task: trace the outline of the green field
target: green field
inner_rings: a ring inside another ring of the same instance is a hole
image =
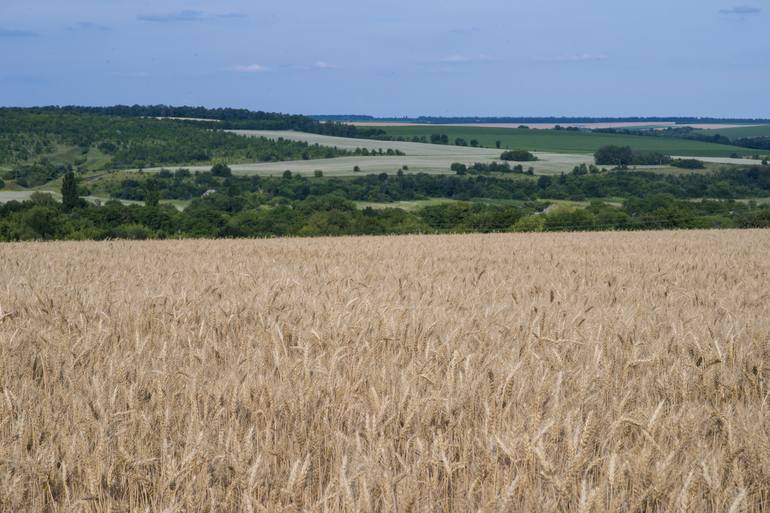
[[[717,134],[725,136],[731,139],[734,139],[748,137],[770,137],[770,125],[761,125],[757,126],[752,126],[733,128],[709,129],[698,130],[697,133],[708,135],[712,135]],[[753,150],[751,151],[755,152],[758,150]]]
[[[680,139],[656,137],[569,131],[563,130],[539,130],[489,127],[461,127],[432,125],[430,126],[399,126],[381,127],[388,135],[410,139],[415,136],[430,138],[431,134],[447,134],[451,143],[457,138],[462,138],[468,141],[475,139],[487,147],[494,147],[497,140],[501,141],[503,148],[524,149],[531,151],[562,153],[592,153],[602,146],[611,145],[629,146],[636,151],[655,151],[671,155],[684,155],[696,157],[726,157],[734,153],[741,155],[752,155],[756,150],[732,146]]]
[[[502,150],[491,148],[480,148],[395,141],[384,141],[337,137],[290,131],[237,131],[242,135],[275,139],[282,138],[350,150],[361,148],[372,150],[384,150],[391,149],[403,152],[404,156],[356,156],[309,160],[240,164],[230,165],[235,174],[246,175],[278,176],[286,170],[306,176],[311,176],[315,170],[321,170],[327,176],[355,176],[354,167],[358,166],[361,174],[395,173],[405,164],[408,168],[408,172],[419,172],[435,174],[451,174],[450,167],[453,162],[468,164],[499,161]],[[533,167],[536,174],[557,174],[571,171],[576,165],[593,163],[593,156],[589,153],[549,152],[537,152],[538,161],[522,163],[527,167]],[[190,166],[191,171],[206,171],[211,166]],[[156,171],[160,168],[144,169],[149,172]]]

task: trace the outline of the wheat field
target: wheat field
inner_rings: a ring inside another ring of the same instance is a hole
[[[4,244],[0,252],[0,512],[725,512],[770,512],[770,230],[568,234],[526,234],[230,241],[83,242]]]

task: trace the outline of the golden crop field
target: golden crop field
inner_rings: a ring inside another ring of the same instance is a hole
[[[770,512],[770,230],[571,234],[433,236],[235,241],[80,242],[5,244],[0,249],[0,512],[715,512]]]

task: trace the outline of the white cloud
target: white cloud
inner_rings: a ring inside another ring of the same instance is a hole
[[[269,71],[269,68],[259,64],[250,64],[248,65],[238,65],[231,68],[232,71],[243,73],[259,73]]]
[[[15,38],[34,37],[38,35],[36,33],[24,30],[11,29],[7,29],[0,27],[0,38]]]
[[[314,63],[314,67],[317,69],[335,69],[338,67],[325,61],[318,61]]]
[[[596,61],[600,61],[607,60],[609,57],[605,54],[599,54],[584,53],[580,54],[572,54],[560,56],[552,60],[560,62],[577,62]]]
[[[463,63],[470,62],[489,61],[493,59],[485,54],[472,55],[458,54],[451,54],[440,59],[440,62],[447,63]]]
[[[727,15],[752,15],[761,13],[763,10],[757,7],[749,6],[741,5],[743,6],[737,6],[727,9],[723,9],[719,11],[720,14]]]
[[[150,73],[145,71],[126,71],[124,72],[117,72],[113,73],[113,76],[123,78],[145,78],[150,76]]]
[[[105,32],[111,30],[105,26],[100,24],[87,21],[81,21],[69,27],[70,30],[75,31],[96,31]]]
[[[247,17],[245,13],[231,12],[220,14],[194,10],[185,10],[181,11],[161,14],[147,15],[141,15],[137,16],[138,20],[147,22],[162,23],[197,22],[209,19],[234,19]]]
[[[472,59],[470,57],[460,54],[454,54],[452,55],[446,56],[440,59],[442,62],[453,63],[468,62]]]

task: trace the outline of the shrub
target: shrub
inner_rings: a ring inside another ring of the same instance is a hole
[[[220,163],[216,163],[211,169],[211,175],[219,177],[228,177],[232,176],[232,172],[230,168],[226,164]]]
[[[538,160],[536,156],[530,152],[525,150],[510,150],[502,153],[500,157],[502,160],[524,162],[533,161]]]
[[[540,232],[544,231],[545,219],[543,215],[533,215],[529,216],[523,217],[512,226],[511,230],[515,232]]]
[[[118,225],[114,230],[111,231],[110,236],[113,238],[133,240],[143,240],[152,238],[153,234],[152,230],[142,224],[132,223]]]
[[[702,169],[706,167],[703,162],[699,160],[695,159],[676,159],[672,161],[671,165],[678,168],[687,169]]]

